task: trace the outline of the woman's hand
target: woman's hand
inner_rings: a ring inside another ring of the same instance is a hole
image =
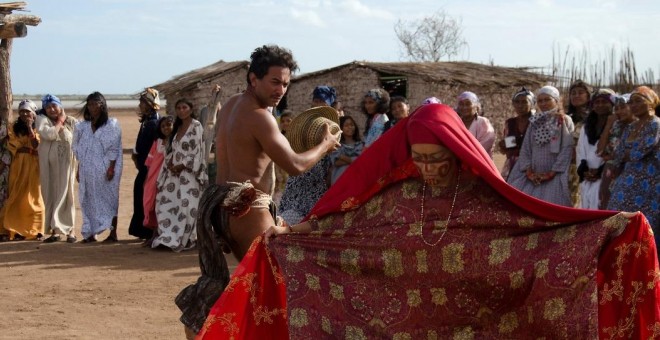
[[[107,169],[106,174],[106,179],[109,181],[111,181],[114,177],[115,174],[114,165],[112,165]]]
[[[264,232],[264,241],[267,246],[268,244],[270,239],[279,235],[291,233],[293,231],[290,226],[286,225],[281,225],[283,226],[272,226]]]

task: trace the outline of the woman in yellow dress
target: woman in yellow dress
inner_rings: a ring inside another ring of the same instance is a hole
[[[41,240],[43,238],[44,226],[43,220],[44,204],[41,193],[38,152],[39,137],[35,130],[36,110],[36,104],[29,100],[23,100],[19,105],[19,117],[9,130],[9,139],[7,147],[13,158],[9,174],[9,195],[5,205],[5,214],[2,226],[8,231],[10,239],[14,240],[33,239]]]

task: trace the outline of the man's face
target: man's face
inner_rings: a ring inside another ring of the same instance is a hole
[[[261,105],[268,107],[276,107],[285,94],[290,83],[291,73],[289,68],[278,66],[270,66],[268,72],[262,79],[258,79],[253,73],[250,76],[251,84],[258,99]]]

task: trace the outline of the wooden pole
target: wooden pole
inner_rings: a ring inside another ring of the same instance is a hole
[[[18,37],[18,38],[27,36],[27,25],[23,23],[12,23],[4,25],[0,25],[0,39],[7,39],[14,38]]]
[[[12,93],[10,71],[10,58],[13,39],[2,39],[0,42],[0,119],[6,122],[11,121],[12,107],[12,100],[13,102]]]

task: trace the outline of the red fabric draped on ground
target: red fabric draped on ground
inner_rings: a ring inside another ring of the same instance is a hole
[[[273,240],[271,252],[258,240],[236,270],[228,288],[213,308],[199,338],[287,338],[290,332],[291,338],[439,338],[456,337],[521,338],[545,336],[549,338],[660,338],[660,278],[654,241],[648,224],[640,214],[629,217],[613,212],[576,210],[542,202],[513,189],[502,180],[491,160],[448,106],[427,104],[411,116],[435,133],[439,140],[460,158],[463,170],[454,205],[454,189],[428,188],[425,198],[425,218],[421,221],[420,206],[424,196],[416,170],[410,161],[407,120],[400,122],[361,156],[319,202],[313,211],[314,233],[307,235],[287,235]],[[451,219],[446,220],[453,204]]]

